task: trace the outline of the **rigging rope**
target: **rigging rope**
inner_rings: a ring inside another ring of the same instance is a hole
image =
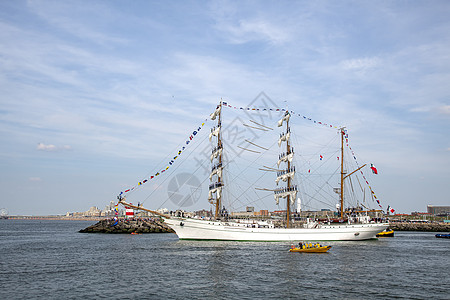
[[[202,141],[190,152],[184,161],[186,161],[195,151],[198,147],[199,147],[207,140],[208,136],[206,135]],[[147,200],[155,193],[157,189],[155,189],[146,197],[142,203],[143,203]],[[182,162],[175,167],[173,171],[174,172],[180,167],[182,166],[183,162]],[[160,186],[164,184],[170,177],[165,177],[165,178],[160,184]],[[197,172],[200,167],[203,167],[203,163],[201,163],[193,173]],[[160,207],[165,204],[169,199],[170,201],[170,195],[160,206]],[[206,180],[205,178],[202,183]],[[179,189],[181,186],[178,187],[178,188]]]
[[[336,126],[319,121],[313,120],[313,119],[303,115],[295,112],[291,110],[287,110],[283,108],[266,108],[246,107],[239,107],[233,106],[229,104],[226,102],[222,102],[222,106],[230,108],[242,110],[247,111],[274,111],[283,112],[288,111],[293,115],[300,117],[301,117],[305,120],[313,122],[313,123],[327,127],[336,129],[341,128],[340,126]]]
[[[205,119],[197,129],[193,131],[186,141],[185,144],[186,146],[181,147],[181,148],[173,158],[168,162],[168,166],[167,166],[158,172],[151,176],[139,182],[136,185],[121,192],[120,193],[118,197],[120,200],[122,197],[122,195],[126,194],[134,190],[140,186],[144,184],[150,180],[160,175],[169,169],[176,160],[182,153],[198,133],[200,131],[207,121],[207,119]]]
[[[207,118],[196,130],[195,129],[186,141],[186,145],[182,147],[174,157],[169,161],[167,166],[151,176],[149,176],[132,187],[127,189],[119,194],[120,199],[123,195],[133,191],[150,180],[157,177],[169,169],[203,127],[207,121]],[[292,115],[300,117],[315,124],[330,128],[337,129],[341,127],[331,125],[324,122],[317,121],[290,110],[279,108],[267,108],[245,107],[236,107],[231,105],[226,102],[222,102],[222,106],[243,111],[265,111],[284,112],[288,111]],[[320,195],[323,193],[330,195],[329,193],[324,190],[325,185],[329,184],[328,180],[322,185],[317,185],[313,195],[307,195],[319,202],[325,203],[317,198],[318,194],[325,198],[325,195]],[[380,202],[371,187],[362,170],[360,171],[371,192],[371,194],[376,200],[380,208],[382,208]],[[345,131],[346,145],[350,150],[358,168],[359,166],[358,162],[354,153],[348,142],[348,134],[346,129]],[[268,151],[262,153],[252,162],[254,163],[264,154],[271,151],[272,146],[268,149],[255,144],[247,140],[248,143]],[[249,167],[250,166],[238,171],[239,175],[229,181],[229,184],[233,182],[243,174]],[[244,190],[240,188],[242,193],[241,196],[248,197],[244,194],[252,187],[251,183],[248,188]],[[243,148],[239,146],[238,147],[246,151],[258,152],[252,150]],[[332,156],[330,155],[325,159],[324,163],[330,160]],[[260,179],[266,174],[263,174],[253,182],[255,183]],[[205,141],[203,141],[195,147],[194,150],[198,148]],[[262,128],[257,128],[244,124],[245,126],[257,129],[261,129]],[[320,149],[313,155],[316,156],[319,154]],[[203,167],[203,163],[199,165],[196,171],[201,167]],[[329,145],[331,141],[325,145],[320,145],[323,147]],[[161,184],[162,184],[169,178],[166,177]],[[143,201],[146,201],[153,193],[152,193]],[[318,162],[314,160],[313,165],[316,165]],[[252,122],[260,126],[262,125],[250,120]],[[232,192],[228,191],[230,195],[234,197]],[[242,202],[235,196],[236,201]],[[324,158],[320,155],[320,161]],[[173,170],[177,170],[180,164]],[[207,179],[205,178],[202,183],[203,184]],[[264,126],[269,129],[273,130],[272,128]],[[353,190],[353,188],[351,181],[350,185]],[[305,195],[310,194],[305,191]],[[169,197],[163,204],[171,198]],[[189,157],[193,152],[192,152],[187,156]],[[305,155],[303,158],[306,162]],[[229,165],[230,161],[225,165]],[[257,201],[256,199],[253,203]]]
[[[380,208],[383,209],[383,207],[380,202],[368,181],[363,172],[361,168],[360,172],[372,195],[375,200]],[[354,159],[356,163],[357,167],[359,167],[359,164],[357,160],[356,156],[354,152],[349,144],[348,139],[348,132],[346,135],[346,145],[349,149],[351,152]]]

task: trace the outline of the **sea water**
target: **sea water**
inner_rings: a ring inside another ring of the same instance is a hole
[[[394,238],[355,242],[321,242],[332,247],[326,254],[288,253],[291,243],[196,241],[180,241],[175,234],[82,234],[77,231],[95,223],[84,221],[15,220],[0,220],[0,299],[29,299],[33,298],[54,299],[95,299],[99,298],[120,299],[316,299],[320,298],[347,299],[450,299],[450,239],[436,239],[434,233],[418,232],[396,232]]]

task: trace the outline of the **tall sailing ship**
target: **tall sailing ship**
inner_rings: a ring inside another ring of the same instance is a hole
[[[119,203],[133,208],[151,212],[164,218],[166,224],[174,230],[180,239],[189,240],[215,240],[238,241],[295,241],[304,240],[325,241],[364,240],[376,238],[376,234],[388,228],[388,223],[378,222],[373,221],[366,212],[362,211],[357,214],[353,211],[352,217],[344,208],[344,184],[346,179],[364,166],[363,166],[348,174],[344,169],[344,143],[345,131],[343,127],[339,129],[341,143],[340,176],[340,188],[336,189],[340,197],[340,202],[338,211],[341,222],[337,223],[316,221],[308,218],[305,222],[297,223],[292,220],[292,211],[299,189],[294,183],[296,169],[293,165],[294,151],[290,141],[291,131],[289,124],[291,114],[288,109],[277,123],[278,127],[283,127],[283,132],[279,135],[278,146],[284,151],[278,156],[277,168],[266,167],[267,171],[271,171],[277,174],[276,182],[277,186],[285,183],[285,187],[278,187],[274,189],[263,189],[273,193],[277,206],[282,200],[286,206],[285,220],[281,222],[273,219],[250,220],[234,219],[229,216],[223,204],[223,191],[226,187],[223,174],[226,165],[224,161],[224,146],[222,132],[222,101],[210,116],[213,121],[217,121],[216,125],[212,128],[208,138],[214,143],[211,155],[212,171],[209,177],[211,181],[208,194],[208,201],[214,208],[214,217],[206,219],[181,217],[164,215],[158,212],[128,203],[125,198],[119,197]]]

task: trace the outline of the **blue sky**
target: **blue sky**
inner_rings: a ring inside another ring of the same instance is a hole
[[[83,211],[94,205],[102,208],[122,190],[159,168],[194,128],[211,113],[221,98],[237,106],[246,106],[263,92],[274,102],[315,119],[346,126],[350,132],[353,148],[364,162],[373,162],[381,173],[373,179],[373,186],[385,206],[390,205],[399,212],[426,211],[426,204],[449,205],[450,155],[450,5],[447,1],[128,1],[0,1],[0,138],[0,186],[3,191],[0,206],[7,208],[10,214],[63,214],[68,211]],[[156,208],[163,204],[149,201],[146,205]]]

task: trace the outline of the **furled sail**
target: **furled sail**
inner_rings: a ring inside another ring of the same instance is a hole
[[[281,127],[283,123],[283,121],[287,121],[286,122],[290,119],[290,115],[289,112],[286,112],[285,116],[281,119],[279,120],[277,124],[278,124],[278,127]]]
[[[208,200],[214,200],[213,194],[216,193],[217,195],[217,199],[221,200],[221,195],[222,187],[219,187],[209,190],[208,196]]]
[[[296,190],[292,189],[294,190],[279,192],[274,194],[274,198],[276,202],[277,206],[279,203],[279,198],[285,198],[288,196],[290,196],[290,200],[291,204],[294,204],[297,196],[297,190],[295,189]]]
[[[222,148],[217,148],[213,149],[211,156],[211,163],[213,159],[218,157],[218,156],[222,154]]]
[[[294,179],[293,178],[295,174],[295,171],[291,171],[291,172],[283,174],[277,177],[277,179],[275,180],[278,186],[279,181],[282,180],[285,182],[286,182],[288,178]]]
[[[214,169],[211,173],[209,177],[210,179],[211,181],[212,179],[212,177],[217,174],[218,177],[222,177],[222,172],[223,168],[221,167],[217,167],[219,168]]]
[[[280,157],[277,163],[277,164],[279,168],[280,163],[283,162],[288,162],[286,161],[292,162],[293,157],[294,153],[292,152],[288,154],[286,154],[280,155]]]
[[[211,120],[215,120],[218,115],[219,115],[221,110],[221,106],[218,106],[216,110],[210,115]]]
[[[218,136],[218,135],[220,132],[221,127],[220,125],[216,127],[211,129],[211,133],[209,135],[209,139],[211,142],[212,136],[214,136]]]
[[[278,141],[278,145],[281,146],[281,142],[284,141],[288,141],[290,137],[290,132],[286,132],[288,133],[284,133],[280,135],[280,137]]]

